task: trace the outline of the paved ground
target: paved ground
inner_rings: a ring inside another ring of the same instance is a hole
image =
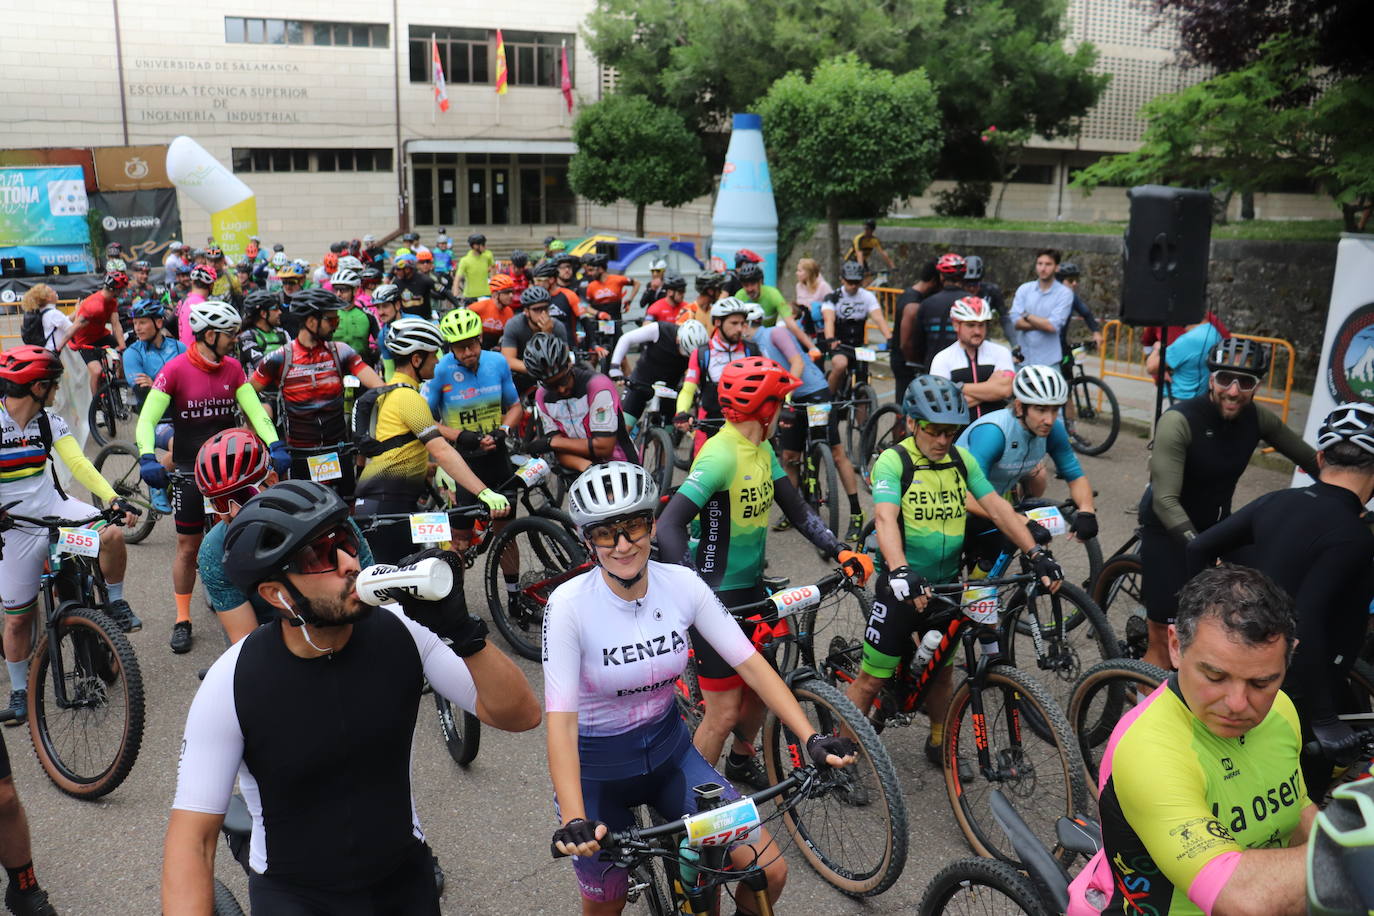
[[[168,572],[173,540],[172,526],[164,519],[144,543],[132,548],[128,596],[146,623],[144,631],[133,636],[147,687],[148,720],[139,761],[125,785],[99,803],[78,802],[57,792],[38,768],[25,729],[4,729],[20,790],[31,819],[38,873],[62,913],[142,916],[157,912],[162,838],[175,783],[177,754],[184,718],[197,684],[196,671],[209,665],[223,648],[219,631],[197,597],[196,644],[190,655],[172,656],[165,642],[174,616]],[[542,731],[513,736],[485,729],[479,758],[466,772],[454,766],[443,748],[429,698],[424,699],[414,750],[415,791],[420,816],[449,875],[445,913],[513,914],[577,912],[571,866],[548,858],[548,838],[554,826]],[[942,787],[918,751],[926,729],[890,729],[886,739],[903,784],[910,821],[910,856],[904,876],[885,896],[864,902],[846,898],[820,882],[795,852],[789,853],[792,879],[780,910],[795,913],[900,913],[913,909],[927,880],[947,861],[967,854]],[[1097,490],[1104,545],[1109,552],[1128,537],[1134,525],[1134,506],[1145,484],[1145,439],[1126,433],[1106,456],[1084,462]],[[773,534],[770,543],[771,570],[801,581],[817,574],[816,556],[796,533]],[[1252,467],[1240,484],[1238,505],[1288,482],[1287,474]],[[222,847],[216,873],[244,897],[245,879]],[[537,690],[542,682],[537,665],[521,662]]]

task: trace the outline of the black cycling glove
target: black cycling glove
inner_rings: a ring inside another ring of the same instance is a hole
[[[1043,525],[1036,520],[1032,519],[1027,521],[1027,529],[1036,544],[1043,546],[1050,544],[1053,538],[1052,533]]]
[[[815,733],[806,742],[807,752],[817,767],[829,767],[826,758],[829,754],[841,758],[857,753],[857,744],[851,739],[835,735],[824,735],[820,733]]]
[[[117,510],[121,513],[127,513],[136,516],[141,516],[142,512],[137,507],[127,500],[121,497],[118,497],[112,501],[111,507]]]
[[[1097,537],[1099,530],[1098,522],[1095,513],[1082,511],[1078,511],[1075,515],[1072,530],[1079,540],[1087,540]]]
[[[1039,578],[1047,578],[1051,583],[1063,580],[1063,573],[1061,567],[1049,552],[1043,548],[1038,548],[1029,555],[1034,574]]]
[[[902,566],[884,573],[882,578],[887,588],[897,600],[904,601],[913,600],[929,591],[929,583],[927,579],[914,571],[908,566]]]
[[[1315,718],[1311,724],[1311,729],[1323,755],[1333,763],[1339,766],[1347,766],[1355,761],[1361,742],[1361,736],[1347,723],[1334,716]]]
[[[590,822],[582,818],[575,818],[555,831],[551,843],[551,852],[555,858],[561,855],[557,847],[557,843],[580,845],[596,841],[596,831],[602,822]]]
[[[475,431],[464,429],[459,432],[455,440],[455,445],[460,451],[469,452],[473,452],[479,450],[481,446],[482,434]]]
[[[525,450],[532,455],[540,455],[548,453],[551,449],[551,444],[549,438],[542,436],[535,436],[529,440],[525,445]]]
[[[401,567],[413,565],[427,559],[436,558],[448,564],[452,570],[454,585],[448,596],[434,600],[421,599],[398,589],[390,590],[386,595],[399,604],[408,617],[442,636],[452,636],[454,630],[466,614],[466,605],[462,587],[462,580],[465,568],[461,558],[453,551],[430,547],[407,556],[397,561],[396,565]]]

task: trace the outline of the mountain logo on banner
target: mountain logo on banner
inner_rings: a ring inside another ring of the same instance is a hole
[[[147,161],[135,155],[125,162],[124,169],[124,173],[129,179],[137,181],[145,178],[149,174],[150,168]]]
[[[1374,303],[1366,303],[1352,311],[1343,321],[1335,338],[1326,371],[1327,390],[1337,403],[1359,401],[1374,402]]]

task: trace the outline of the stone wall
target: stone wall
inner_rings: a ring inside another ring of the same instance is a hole
[[[1295,374],[1307,384],[1314,377],[1321,350],[1337,250],[1336,243],[1212,240],[1208,288],[1209,302],[1233,331],[1289,339],[1296,351]],[[948,251],[978,255],[985,260],[985,276],[1001,285],[1009,300],[1017,285],[1033,278],[1034,253],[1042,247],[1056,247],[1084,271],[1079,295],[1104,320],[1119,316],[1122,237],[1114,236],[880,226],[878,235],[897,266],[888,285],[903,286],[913,283],[922,263]],[[819,255],[826,250],[826,227],[822,223],[810,239],[795,245],[781,278],[791,281],[797,258]],[[852,238],[862,227],[846,224],[841,231],[842,240]]]

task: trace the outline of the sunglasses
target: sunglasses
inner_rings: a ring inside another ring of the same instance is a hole
[[[1256,376],[1244,373],[1221,370],[1216,370],[1213,376],[1214,382],[1223,389],[1230,388],[1232,384],[1238,385],[1240,391],[1252,391],[1259,385],[1260,379]]]
[[[963,430],[962,426],[950,424],[939,424],[922,420],[917,423],[923,431],[932,436],[938,438],[956,438]]]
[[[584,537],[597,547],[608,548],[616,547],[622,535],[632,544],[642,540],[652,529],[653,519],[651,514],[642,514],[611,522],[594,525],[584,529]]]
[[[357,536],[348,524],[342,524],[324,532],[299,550],[288,564],[295,572],[306,575],[320,574],[338,570],[337,553],[341,550],[351,557],[357,557],[359,552],[359,544]]]
[[[250,499],[261,491],[262,487],[255,485],[246,485],[231,492],[210,499],[211,504],[217,514],[226,515],[240,508]]]

